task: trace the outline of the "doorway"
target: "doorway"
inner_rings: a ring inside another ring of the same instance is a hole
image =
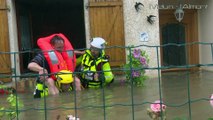
[[[195,10],[184,10],[185,14],[183,19],[180,23],[175,19],[174,12],[175,10],[171,9],[173,10],[161,10],[159,11],[160,36],[160,43],[165,47],[161,47],[161,63],[162,67],[172,67],[168,69],[163,69],[162,72],[170,71],[189,70],[197,70],[198,68],[199,67],[186,68],[185,64],[186,65],[194,65],[199,64],[199,45],[197,44],[192,44],[190,43],[198,42],[198,30],[197,15],[197,11]],[[176,45],[168,45],[169,44],[178,44]],[[168,46],[165,46],[167,44]]]
[[[83,0],[44,0],[16,0],[17,21],[18,27],[19,50],[23,52],[19,54],[21,55],[20,56],[21,72],[23,73],[28,72],[27,67],[27,65],[34,56],[35,54],[34,50],[38,49],[37,43],[36,43],[38,38],[43,37],[50,35],[54,33],[63,33],[70,41],[75,49],[81,49],[86,47],[86,42],[85,29]]]
[[[170,23],[172,24],[168,24],[163,27],[162,28],[162,45],[167,45],[162,48],[163,50],[163,62],[162,60],[163,66],[179,66],[186,65],[186,51],[185,46],[183,46],[185,43],[186,38],[185,35],[185,26],[183,24],[179,23]],[[170,45],[166,46],[168,45],[166,44],[172,44]],[[174,45],[177,44],[181,46]]]

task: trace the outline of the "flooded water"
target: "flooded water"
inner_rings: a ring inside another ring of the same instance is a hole
[[[21,113],[17,119],[22,120],[65,120],[66,115],[72,115],[77,116],[82,120],[151,120],[147,114],[147,109],[151,102],[160,99],[160,94],[164,102],[167,106],[166,111],[167,120],[206,120],[209,118],[213,117],[213,109],[210,105],[208,100],[210,95],[213,93],[213,76],[212,72],[204,71],[197,72],[175,72],[163,73],[160,79],[158,78],[154,78],[146,80],[144,87],[138,87],[122,82],[124,78],[119,76],[112,86],[101,89],[87,89],[80,92],[62,93],[56,96],[49,96],[45,98],[39,99],[34,99],[33,96],[34,83],[32,79],[26,80],[21,80],[18,84],[18,96],[24,104],[24,108],[21,108]],[[5,100],[6,96],[0,96],[1,98],[0,104],[3,105],[7,104]],[[190,105],[189,103],[190,99],[192,101]],[[161,89],[161,92],[158,90]]]

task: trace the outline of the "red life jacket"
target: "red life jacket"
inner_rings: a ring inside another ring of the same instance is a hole
[[[40,48],[42,51],[44,55],[44,56],[48,63],[50,68],[51,73],[55,73],[60,71],[63,70],[68,70],[74,72],[76,63],[76,57],[73,50],[74,50],[71,44],[67,38],[61,33],[57,33],[59,34],[54,34],[46,37],[40,38],[38,39],[37,43]],[[64,52],[61,53],[55,50],[54,49],[50,43],[51,39],[56,35],[57,35],[64,39]],[[55,79],[55,77],[54,75],[50,76],[54,79]]]

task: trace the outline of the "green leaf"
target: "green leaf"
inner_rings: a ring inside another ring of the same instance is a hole
[[[1,119],[4,115],[5,113],[4,110],[3,112],[4,108],[3,106],[1,109],[0,107],[1,112],[0,113],[0,117]]]

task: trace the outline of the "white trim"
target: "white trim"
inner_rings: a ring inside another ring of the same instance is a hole
[[[90,34],[90,30],[89,15],[89,9],[88,4],[89,6],[89,1],[88,0],[84,0],[84,7],[83,5],[84,9],[84,12],[85,26],[86,42],[86,48],[89,48],[90,44],[89,46],[90,42],[90,38],[91,38]]]
[[[15,1],[13,0],[6,0],[7,5],[9,9],[7,14],[8,18],[8,22],[9,36],[10,52],[14,53],[19,51],[18,46],[18,42],[17,27],[16,16],[15,5]],[[19,54],[16,54],[16,59],[14,62],[14,54],[11,54],[11,68],[13,71],[13,75],[20,75],[20,69]],[[14,73],[14,69],[16,68],[16,73]],[[14,82],[14,77],[13,80]]]

